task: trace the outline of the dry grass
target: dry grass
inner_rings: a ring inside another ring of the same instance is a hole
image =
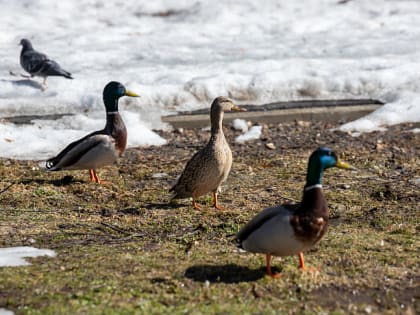
[[[208,137],[207,132],[188,130],[182,133],[165,133],[171,144],[160,148],[151,147],[129,150],[120,165],[102,169],[99,175],[113,184],[100,186],[88,182],[88,172],[45,173],[37,169],[37,162],[28,161],[0,160],[0,247],[28,245],[57,250],[57,258],[34,258],[30,267],[0,268],[0,305],[19,314],[317,314],[411,314],[420,313],[419,296],[419,168],[419,137],[408,131],[413,125],[396,126],[385,132],[368,134],[357,138],[341,133],[329,131],[329,125],[283,124],[264,128],[264,139],[245,146],[232,144],[235,165],[219,199],[226,211],[213,210],[209,196],[199,200],[204,206],[202,211],[193,210],[188,199],[169,206],[167,189],[182,169],[186,161]],[[232,243],[232,237],[244,223],[266,206],[300,199],[307,159],[311,151],[322,144],[335,149],[346,160],[361,169],[356,173],[328,169],[324,179],[325,192],[330,205],[330,229],[318,246],[306,254],[306,263],[321,270],[316,273],[302,272],[296,269],[297,257],[277,258],[273,264],[284,273],[282,279],[274,280],[264,276],[263,256],[239,252]],[[263,145],[268,142],[275,143],[277,150],[269,150]],[[228,129],[226,133],[231,143],[236,132]],[[165,178],[153,178],[155,173],[167,173]]]

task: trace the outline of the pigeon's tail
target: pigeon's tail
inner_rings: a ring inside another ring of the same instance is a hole
[[[64,77],[70,79],[74,79],[72,76],[72,74],[68,72],[63,70],[64,74],[63,75]]]
[[[62,76],[69,79],[75,79],[72,76],[72,74],[65,70],[60,68],[57,68],[50,71],[54,74],[49,74],[52,75]]]
[[[41,73],[45,76],[62,76],[69,79],[73,79],[71,73],[61,68],[59,64],[52,60],[47,60],[44,64],[44,65],[40,72]]]

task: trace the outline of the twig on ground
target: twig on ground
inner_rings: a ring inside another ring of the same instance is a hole
[[[126,235],[131,235],[133,234],[116,226],[105,222],[101,222],[101,225],[105,226],[113,230]]]
[[[11,184],[5,188],[1,191],[0,192],[1,195],[3,193],[12,187],[15,183],[13,183]]]

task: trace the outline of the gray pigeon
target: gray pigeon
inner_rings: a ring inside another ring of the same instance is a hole
[[[49,58],[44,54],[37,51],[33,49],[31,42],[27,39],[22,39],[19,44],[22,45],[22,50],[20,56],[20,63],[24,70],[30,74],[30,77],[39,76],[44,78],[43,85],[46,86],[46,80],[48,76],[63,76],[69,79],[73,79],[70,73],[61,68],[59,64],[53,60]]]

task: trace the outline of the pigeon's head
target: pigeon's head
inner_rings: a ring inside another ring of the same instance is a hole
[[[123,96],[125,96],[138,97],[139,95],[126,89],[121,83],[113,81],[110,81],[105,87],[103,91],[103,99],[107,112],[111,112],[118,111],[118,99]]]
[[[32,45],[30,41],[27,39],[21,39],[20,43],[18,44],[23,46],[21,47],[24,49],[32,49]]]

